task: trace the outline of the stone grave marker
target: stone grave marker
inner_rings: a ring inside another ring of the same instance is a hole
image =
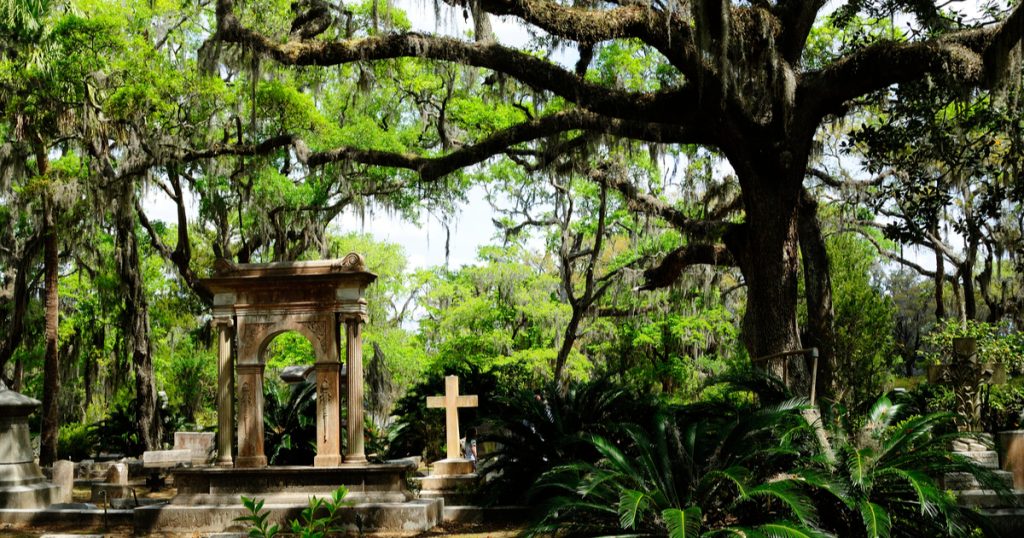
[[[457,375],[445,377],[445,396],[431,396],[427,398],[427,408],[444,408],[446,415],[446,438],[447,450],[446,455],[447,459],[462,459],[458,415],[458,408],[478,406],[478,395],[459,395],[459,380]]]
[[[55,502],[60,503],[68,503],[72,502],[75,464],[69,460],[59,460],[53,463],[52,472],[52,481],[58,488],[58,493]]]
[[[1004,365],[981,362],[977,355],[977,343],[975,338],[953,338],[953,353],[949,364],[930,366],[928,374],[928,382],[946,385],[954,391],[956,404],[957,426],[962,431],[981,431],[980,414],[982,393],[986,386],[1006,383],[1006,374]]]
[[[478,395],[459,395],[458,376],[446,376],[445,381],[445,396],[432,396],[427,399],[428,408],[444,408],[446,413],[446,436],[447,450],[445,459],[433,462],[432,475],[415,479],[421,487],[420,498],[444,498],[446,504],[464,504],[467,500],[467,492],[474,488],[478,478],[472,462],[462,457],[459,428],[458,408],[478,406]]]

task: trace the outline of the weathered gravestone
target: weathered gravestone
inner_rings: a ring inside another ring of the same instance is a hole
[[[52,503],[57,496],[57,487],[47,481],[35,460],[29,436],[28,416],[41,405],[39,401],[8,389],[0,381],[0,509],[41,509]]]
[[[72,497],[74,481],[74,476],[75,464],[69,460],[61,460],[54,462],[52,469],[52,481],[58,488],[58,494],[54,502],[61,503],[68,503],[72,502]]]
[[[108,469],[103,483],[93,484],[91,488],[91,501],[94,503],[104,503],[109,504],[112,499],[119,499],[131,496],[133,494],[132,489],[129,485],[129,474],[128,465],[124,463],[119,462],[111,465]]]

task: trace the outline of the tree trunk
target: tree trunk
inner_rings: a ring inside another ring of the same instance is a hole
[[[834,374],[836,370],[834,314],[832,295],[830,262],[817,217],[817,202],[805,189],[801,194],[801,201],[799,217],[799,241],[804,267],[805,296],[807,304],[808,325],[807,330],[808,339],[804,342],[805,346],[818,348],[818,366],[816,382],[816,393],[818,398],[830,401],[835,393]]]
[[[43,222],[44,236],[45,340],[42,421],[39,463],[44,466],[52,465],[57,458],[57,445],[59,426],[59,395],[60,381],[58,343],[59,306],[58,283],[59,257],[56,232],[54,222],[54,203],[44,194],[43,206],[44,218]]]
[[[121,200],[122,207],[118,208],[117,239],[119,254],[119,270],[125,299],[124,314],[124,332],[128,349],[135,375],[136,397],[136,415],[139,438],[146,450],[155,450],[160,448],[160,424],[157,418],[157,410],[151,352],[148,307],[142,276],[133,216],[134,204],[129,200]]]
[[[731,158],[740,180],[746,217],[745,223],[723,238],[739,264],[747,286],[747,304],[742,323],[742,339],[749,354],[758,366],[766,366],[773,375],[786,379],[795,395],[809,396],[810,378],[804,359],[788,357],[762,362],[763,357],[801,349],[796,315],[799,267],[798,259],[797,209],[803,171],[793,174],[773,163],[762,161],[757,165]]]
[[[944,282],[945,278],[944,257],[940,249],[937,245],[933,244],[932,247],[935,253],[936,264],[935,275],[935,287],[934,291],[935,309],[936,320],[943,320],[946,316],[944,301]],[[938,237],[938,229],[937,225],[933,225],[931,230],[934,236]]]

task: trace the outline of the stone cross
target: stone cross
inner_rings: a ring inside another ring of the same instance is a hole
[[[446,412],[446,427],[447,459],[453,459],[462,458],[459,440],[460,439],[458,415],[458,407],[478,407],[478,395],[459,395],[458,376],[445,376],[445,396],[431,396],[427,398],[427,408],[444,408]]]

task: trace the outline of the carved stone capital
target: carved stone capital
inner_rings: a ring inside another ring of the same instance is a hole
[[[214,316],[211,322],[212,326],[221,329],[232,329],[235,325],[233,317],[227,316]]]

